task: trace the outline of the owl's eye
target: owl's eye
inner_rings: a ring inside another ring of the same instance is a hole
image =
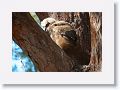
[[[50,24],[49,22],[48,22],[45,27],[47,28]]]
[[[54,26],[57,26],[57,24],[54,24]]]

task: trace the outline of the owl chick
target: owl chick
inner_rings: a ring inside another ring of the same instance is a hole
[[[60,48],[64,50],[67,55],[72,58],[72,59],[75,64],[74,68],[73,66],[73,71],[80,71],[79,68],[80,62],[81,64],[80,56],[81,52],[80,50],[79,39],[77,39],[77,35],[75,31],[71,25],[72,24],[67,23],[69,22],[62,21],[58,21],[54,19],[51,19],[47,18],[43,20],[42,23],[46,23],[46,25],[44,25],[46,29],[46,30],[49,34],[52,39]]]
[[[70,48],[75,46],[76,44],[77,38],[76,33],[73,29],[71,25],[67,22],[63,21],[58,21],[54,19],[50,18],[47,18],[45,19],[41,22],[43,26],[43,22],[44,24],[45,30],[49,32],[50,36],[55,43],[61,48],[64,50],[66,50]]]

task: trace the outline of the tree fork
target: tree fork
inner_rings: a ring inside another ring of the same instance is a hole
[[[13,12],[12,15],[12,37],[13,39],[22,49],[31,59],[39,71],[47,72],[45,71],[52,72],[62,72],[71,71],[72,67],[73,69],[74,64],[71,59],[71,58],[67,56],[65,52],[56,45],[52,40],[47,33],[43,31],[41,27],[37,24],[28,12]]]

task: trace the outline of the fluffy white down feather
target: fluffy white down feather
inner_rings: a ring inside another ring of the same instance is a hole
[[[52,23],[56,21],[54,18],[48,18],[44,19],[41,23],[42,28],[45,30],[45,28],[48,23]]]

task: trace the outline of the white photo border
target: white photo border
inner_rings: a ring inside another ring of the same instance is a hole
[[[0,29],[1,27],[0,34],[0,42],[1,40],[0,47],[1,47],[0,54],[0,67],[1,76],[0,74],[1,82],[4,84],[114,84],[114,4],[112,1],[102,0],[75,0],[70,1],[66,0],[47,0],[43,1],[39,0],[40,1],[28,0],[21,1],[15,0],[11,0],[8,4],[7,2],[6,4],[7,0],[5,0],[1,2],[1,6],[0,11],[2,12],[0,15]],[[102,72],[12,72],[12,12],[102,12]]]

